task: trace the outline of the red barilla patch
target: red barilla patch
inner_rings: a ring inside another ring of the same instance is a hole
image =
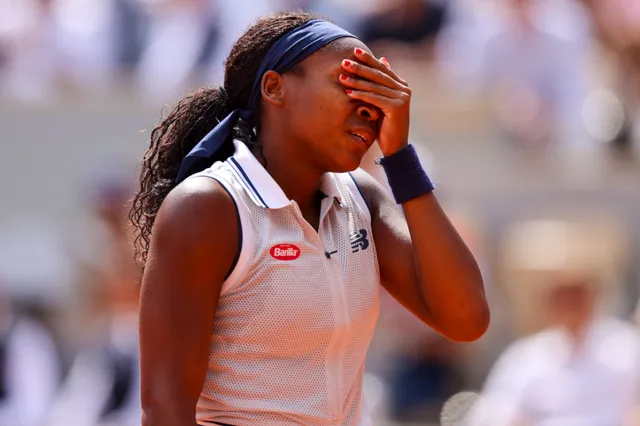
[[[270,251],[270,255],[275,259],[285,261],[289,261],[297,259],[300,255],[300,249],[296,245],[290,244],[278,244],[271,247]]]

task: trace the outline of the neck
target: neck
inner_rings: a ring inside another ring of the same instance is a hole
[[[258,138],[258,143],[263,147],[262,152],[266,160],[266,169],[290,200],[294,200],[300,207],[303,213],[319,210],[319,192],[321,182],[324,172],[318,170],[307,161],[307,157],[302,150],[296,148],[304,144],[287,141],[287,137],[274,132],[270,132],[263,130]]]

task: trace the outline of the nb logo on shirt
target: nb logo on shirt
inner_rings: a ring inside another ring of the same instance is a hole
[[[366,250],[369,246],[369,242],[367,238],[367,231],[364,229],[359,230],[361,231],[356,232],[351,235],[351,242],[352,252],[355,253],[361,250]]]

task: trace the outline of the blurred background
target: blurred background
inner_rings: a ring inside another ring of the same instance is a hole
[[[0,425],[24,426],[47,425],[140,425],[137,371],[137,287],[141,271],[132,261],[125,207],[135,188],[136,170],[148,137],[161,112],[192,88],[221,83],[223,62],[233,42],[256,17],[280,9],[301,8],[318,12],[361,37],[379,57],[384,55],[413,88],[411,139],[438,185],[438,197],[477,258],[483,272],[492,313],[491,328],[478,343],[452,344],[420,324],[386,295],[370,354],[364,389],[377,425],[640,425],[640,339],[635,324],[640,285],[640,1],[633,0],[0,0]],[[372,151],[362,166],[384,180],[373,160],[381,154]]]

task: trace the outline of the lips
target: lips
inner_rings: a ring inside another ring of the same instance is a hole
[[[349,134],[356,140],[364,144],[368,147],[372,145],[376,138],[376,134],[369,129],[360,128],[358,129],[353,129],[349,131]]]

